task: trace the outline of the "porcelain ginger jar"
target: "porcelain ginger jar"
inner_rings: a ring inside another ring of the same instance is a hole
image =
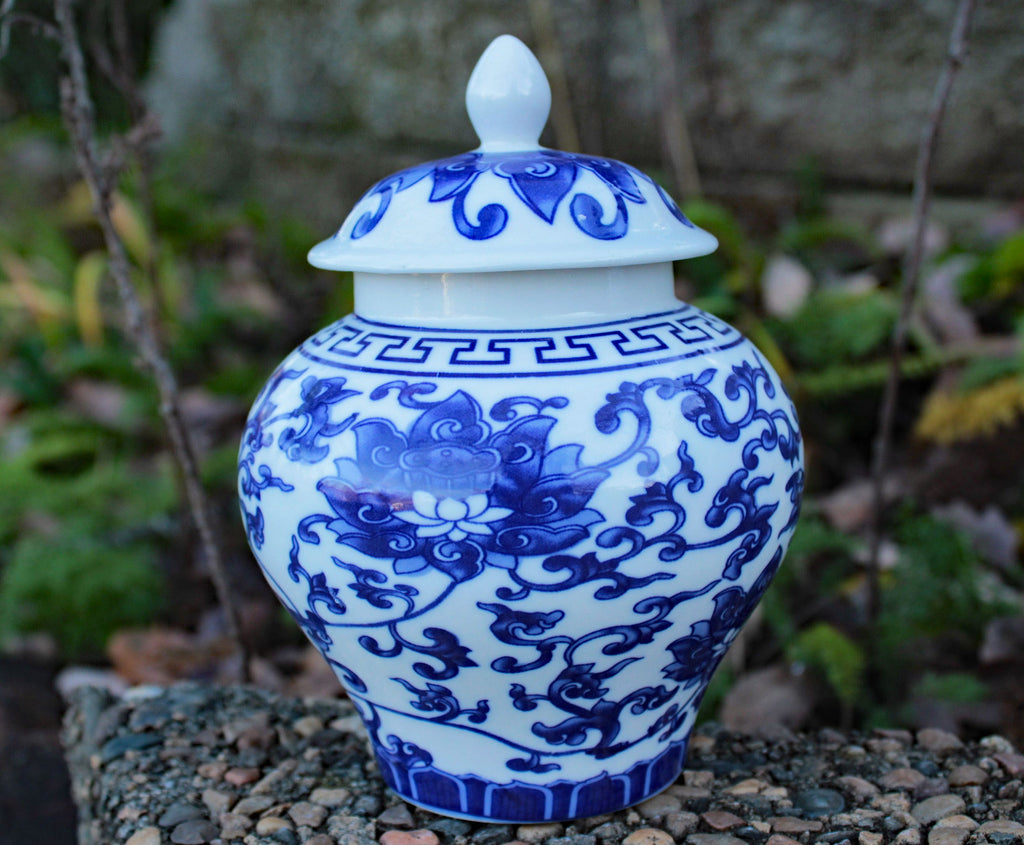
[[[335,671],[364,720],[383,778],[403,799],[442,814],[489,821],[540,822],[598,815],[639,802],[672,784],[680,772],[697,710],[712,673],[779,567],[797,518],[803,478],[801,441],[792,403],[765,358],[731,326],[673,297],[672,261],[711,252],[717,241],[691,223],[654,180],[622,162],[541,148],[537,142],[550,106],[550,89],[538,62],[520,40],[502,35],[487,48],[468,82],[467,107],[482,144],[474,151],[399,172],[370,187],[334,236],[309,252],[314,266],[354,271],[356,313],[319,330],[280,365],[255,401],[244,435],[239,461],[241,507],[250,544],[271,587]]]

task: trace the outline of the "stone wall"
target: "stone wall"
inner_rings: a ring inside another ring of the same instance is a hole
[[[256,194],[264,200],[321,225],[335,226],[364,187],[399,166],[462,151],[477,144],[462,104],[464,87],[475,60],[491,38],[507,30],[536,45],[529,3],[513,0],[177,0],[159,31],[150,94],[172,142],[188,145],[192,177],[215,190]],[[909,184],[919,134],[946,45],[956,0],[696,0],[666,3],[681,93],[701,173],[713,187],[790,181],[804,162],[812,161],[829,184],[860,189],[904,189]],[[656,73],[635,0],[551,0],[551,9],[569,88],[571,112],[583,149],[658,170],[662,161]],[[1024,19],[1019,0],[991,0],[978,6],[969,61],[957,82],[936,167],[936,185],[942,192],[1012,197],[1024,191]]]

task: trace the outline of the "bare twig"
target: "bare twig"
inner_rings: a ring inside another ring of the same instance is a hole
[[[683,107],[682,95],[679,89],[675,52],[670,35],[670,29],[661,0],[639,0],[640,15],[648,48],[655,65],[659,96],[660,118],[664,147],[672,173],[676,195],[681,199],[691,199],[702,195],[699,174]]]
[[[572,103],[564,66],[563,58],[550,0],[529,0],[528,7],[532,28],[538,43],[538,47],[550,80],[554,105],[551,116],[558,147],[567,151],[580,151],[580,142],[573,115]]]
[[[880,609],[879,556],[884,530],[885,499],[884,494],[884,479],[890,460],[892,434],[899,391],[902,360],[920,276],[931,195],[932,164],[946,109],[955,78],[966,57],[969,31],[977,0],[960,0],[955,15],[947,53],[933,96],[931,107],[921,136],[915,173],[913,200],[913,237],[904,259],[900,312],[894,329],[889,371],[881,408],[872,461],[873,497],[873,514],[868,571],[868,621],[874,633]]]
[[[54,9],[67,74],[61,81],[61,109],[78,165],[91,193],[95,216],[101,228],[109,256],[109,268],[124,310],[127,331],[135,344],[144,366],[153,376],[160,398],[159,409],[184,480],[185,491],[192,517],[196,525],[218,597],[227,621],[228,631],[241,653],[240,672],[243,680],[248,680],[249,662],[246,647],[240,635],[239,619],[226,573],[220,547],[211,523],[207,499],[201,483],[192,438],[182,416],[179,391],[175,376],[161,350],[158,340],[132,284],[125,246],[113,223],[111,214],[114,174],[103,167],[96,149],[94,112],[87,81],[84,58],[72,9],[74,0],[55,0]]]
[[[55,41],[59,41],[59,33],[54,24],[30,14],[14,12],[15,0],[0,0],[0,61],[5,57],[9,47],[10,31],[16,25],[24,25],[34,33]]]

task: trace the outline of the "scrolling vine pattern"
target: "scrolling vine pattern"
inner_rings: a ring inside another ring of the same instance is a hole
[[[419,678],[392,677],[408,694],[413,716],[485,734],[513,748],[508,770],[541,774],[559,769],[558,757],[580,751],[602,760],[651,737],[667,743],[694,711],[715,667],[768,585],[783,556],[781,543],[748,589],[742,586],[744,568],[771,547],[772,519],[782,504],[758,494],[774,479],[761,471],[762,457],[775,451],[790,473],[784,484],[791,511],[775,540],[795,525],[803,481],[799,434],[791,413],[774,401],[778,388],[756,356],[721,373],[713,367],[694,374],[621,383],[592,417],[595,429],[612,436],[630,419],[632,436],[626,446],[600,463],[584,464],[581,444],[551,445],[551,435],[567,397],[508,396],[487,408],[463,389],[438,399],[436,382],[394,380],[369,392],[368,402],[394,401],[415,415],[404,429],[387,419],[344,412],[357,392],[341,377],[321,378],[284,368],[271,379],[248,422],[239,467],[243,502],[258,503],[254,513],[242,510],[255,549],[263,545],[260,497],[271,487],[286,495],[294,488],[257,457],[275,446],[291,463],[315,465],[328,455],[326,441],[347,431],[354,440],[354,456],[334,460],[334,471],[316,484],[327,508],[301,518],[292,536],[287,574],[305,593],[305,607],[286,601],[297,622],[326,655],[331,649],[335,629],[359,628],[358,646],[381,659],[415,654],[410,670]],[[490,669],[511,679],[505,692],[515,710],[562,714],[532,723],[533,745],[486,728],[493,704],[484,698],[466,707],[446,683],[480,664],[455,632],[435,625],[417,629],[415,622],[489,567],[507,580],[490,601],[476,602],[505,653],[491,661]],[[686,512],[707,482],[684,439],[679,446],[667,481],[648,481],[630,500],[623,525],[614,525],[591,502],[602,483],[620,465],[649,480],[664,459],[651,444],[651,399],[673,403],[698,437],[741,444],[741,464],[716,491],[702,516],[701,540],[687,538],[696,515]],[[613,601],[640,589],[644,595],[632,605],[633,618],[573,636],[559,631],[567,613],[561,609],[538,610],[524,599],[586,587],[597,601]],[[614,693],[615,681],[670,626],[673,609],[696,598],[710,604],[710,617],[691,624],[689,633],[663,645],[662,682]],[[360,699],[379,756],[429,767],[431,755],[394,735],[379,736],[379,705],[366,696],[367,685],[349,668],[328,657]],[[717,547],[729,549],[721,573],[700,588],[651,596],[651,585],[675,578],[686,555]],[[333,566],[351,576],[345,597],[325,572],[309,572],[302,562],[303,547],[321,545],[324,531],[334,536]],[[350,623],[348,601],[388,612],[388,618],[372,623]],[[281,385],[299,380],[299,406],[279,413],[274,397]],[[628,575],[628,561],[652,551],[664,571]],[[651,714],[643,736],[622,737],[623,716]],[[427,573],[441,574],[448,586],[426,599],[415,584]],[[542,558],[542,569],[557,580],[532,580],[521,565],[524,558]],[[530,674],[550,665],[559,670],[543,689],[529,688]],[[382,563],[374,569],[346,559],[346,548]],[[718,394],[742,409],[737,417],[728,413]],[[576,552],[582,541],[592,537],[596,551]],[[594,653],[609,659],[599,668]]]
[[[499,203],[485,204],[477,213],[477,221],[473,222],[466,213],[466,198],[481,174],[491,173],[507,181],[514,194],[534,215],[552,225],[559,205],[570,193],[569,213],[578,230],[595,239],[616,240],[626,235],[629,227],[629,203],[640,205],[647,202],[637,181],[651,185],[674,217],[687,227],[694,227],[666,192],[641,171],[615,160],[545,149],[509,155],[472,152],[406,169],[390,176],[373,186],[362,199],[377,199],[377,207],[357,219],[349,235],[352,240],[361,239],[371,232],[384,217],[395,194],[408,189],[429,176],[432,180],[430,203],[451,202],[453,223],[461,235],[472,240],[488,240],[506,229],[510,215],[506,206]],[[615,203],[615,216],[607,223],[601,202],[591,194],[576,189],[578,179],[592,173],[610,193]]]

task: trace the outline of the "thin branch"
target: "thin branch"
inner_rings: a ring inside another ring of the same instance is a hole
[[[679,89],[676,56],[670,33],[669,23],[661,0],[639,0],[640,15],[649,51],[655,63],[661,127],[665,152],[668,158],[677,198],[681,200],[697,198],[701,195],[701,183],[683,106],[682,94]]]
[[[59,42],[60,36],[58,29],[50,22],[27,13],[18,13],[14,12],[15,0],[1,0],[0,5],[0,61],[5,57],[9,49],[10,31],[16,25],[23,25],[30,29],[34,35],[42,36]]]
[[[966,58],[970,26],[977,0],[960,0],[955,15],[946,57],[934,92],[930,111],[922,131],[915,173],[913,199],[913,237],[904,259],[900,312],[894,329],[889,371],[881,408],[872,461],[873,497],[873,514],[868,571],[868,622],[874,632],[880,609],[879,557],[884,530],[885,501],[884,478],[890,462],[892,434],[899,393],[901,365],[920,277],[931,196],[931,181],[933,160],[954,80]]]
[[[248,680],[249,662],[246,647],[240,635],[239,619],[216,536],[211,523],[207,499],[200,480],[195,450],[181,410],[180,393],[175,376],[160,348],[158,340],[131,282],[130,267],[124,244],[113,223],[111,214],[114,174],[103,167],[96,150],[94,112],[87,81],[84,58],[72,10],[73,0],[55,0],[54,7],[67,74],[61,81],[61,109],[78,165],[91,193],[95,215],[102,231],[109,256],[110,271],[125,313],[126,328],[136,347],[143,364],[153,377],[159,393],[159,410],[184,479],[186,497],[198,532],[216,590],[227,621],[227,629],[240,651],[242,680]]]

